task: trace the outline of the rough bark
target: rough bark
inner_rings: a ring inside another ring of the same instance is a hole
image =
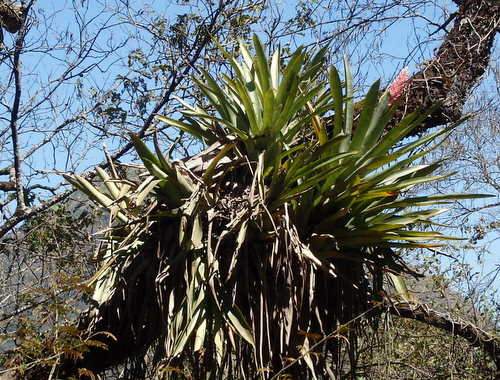
[[[459,8],[455,18],[453,27],[447,35],[433,58],[424,63],[422,70],[411,77],[405,99],[397,113],[396,119],[400,119],[404,114],[421,109],[427,109],[435,103],[440,102],[441,106],[421,127],[413,131],[412,135],[420,134],[433,127],[456,121],[461,118],[464,105],[471,91],[478,82],[488,66],[495,36],[500,30],[500,2],[496,0],[466,0],[458,2]]]

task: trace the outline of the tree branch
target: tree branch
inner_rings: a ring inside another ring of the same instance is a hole
[[[393,303],[385,299],[384,306],[389,313],[396,316],[408,319],[412,319],[443,330],[453,335],[459,336],[467,340],[471,345],[482,348],[492,359],[495,363],[498,370],[500,367],[500,340],[496,337],[482,330],[473,324],[464,320],[453,318],[448,314],[442,313],[432,309],[424,304],[414,304],[403,302]]]
[[[10,117],[10,124],[13,152],[13,164],[15,171],[15,179],[17,203],[17,211],[23,214],[26,208],[24,198],[24,191],[22,181],[22,173],[21,169],[22,159],[20,155],[18,135],[18,124],[20,103],[22,91],[21,84],[21,63],[20,59],[23,48],[26,31],[26,25],[22,23],[23,19],[19,19],[19,24],[17,29],[19,32],[15,42],[15,47],[13,59],[13,71],[15,88],[14,99]],[[11,8],[15,4],[10,4]],[[3,6],[7,6],[4,3]]]
[[[454,26],[446,36],[442,44],[433,58],[426,62],[425,66],[411,78],[406,95],[406,100],[399,109],[395,120],[399,120],[405,114],[422,109],[428,109],[434,104],[440,102],[441,106],[432,116],[427,119],[421,127],[413,131],[412,135],[421,134],[430,128],[459,120],[462,115],[463,106],[469,94],[484,73],[489,63],[494,38],[500,27],[500,3],[496,0],[465,0],[459,2],[459,9],[454,20]]]

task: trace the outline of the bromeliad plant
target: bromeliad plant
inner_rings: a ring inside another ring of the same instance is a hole
[[[417,185],[445,177],[433,174],[441,163],[418,165],[418,161],[437,146],[455,125],[413,141],[404,138],[432,112],[412,113],[395,122],[393,118],[397,105],[393,90],[382,91],[378,80],[359,103],[362,112],[355,112],[355,97],[349,64],[345,59],[343,83],[336,69],[330,67],[327,80],[323,79],[325,48],[312,57],[300,48],[285,62],[277,50],[269,61],[259,40],[254,36],[254,56],[241,44],[241,63],[221,48],[233,70],[233,77],[224,76],[220,84],[206,71],[195,82],[212,106],[204,109],[184,103],[181,120],[158,116],[161,120],[188,133],[210,147],[203,154],[184,162],[168,162],[155,142],[155,154],[136,136],[131,137],[149,175],[139,183],[97,170],[106,187],[102,192],[78,175],[67,179],[110,211],[114,226],[106,234],[100,255],[105,262],[92,281],[96,282],[97,320],[103,320],[104,311],[113,308],[116,320],[106,325],[117,338],[143,347],[160,337],[158,372],[175,379],[183,370],[195,378],[267,378],[289,374],[301,379],[341,375],[343,355],[347,353],[355,366],[356,330],[344,327],[369,309],[384,285],[383,275],[410,272],[400,248],[436,247],[436,241],[451,239],[432,229],[431,218],[447,210],[427,207],[449,203],[454,200],[482,196],[461,194],[412,196],[410,190]],[[149,307],[159,311],[159,318],[132,308],[146,297],[150,297]],[[147,315],[161,328],[149,332]],[[149,293],[130,288],[131,283],[146,287]],[[148,268],[140,264],[148,257]]]

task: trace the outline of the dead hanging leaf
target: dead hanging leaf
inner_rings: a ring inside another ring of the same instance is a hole
[[[258,368],[257,371],[259,373],[270,373],[271,371],[271,369],[267,367],[263,367],[265,368]]]
[[[92,380],[97,380],[97,378],[93,372],[85,368],[80,368],[79,367],[78,372],[79,377],[80,377],[84,376],[89,378]]]
[[[97,347],[104,350],[108,350],[109,349],[108,345],[102,342],[97,340],[90,339],[85,341],[85,345],[88,347]]]
[[[187,379],[192,379],[192,378],[188,373],[184,371],[179,368],[167,366],[162,366],[158,371],[159,374],[169,373],[172,372],[183,376]]]
[[[116,341],[118,340],[115,335],[109,332],[105,331],[99,331],[94,333],[88,338],[90,339],[100,335],[103,335]]]
[[[318,340],[316,339],[320,339],[324,336],[323,335],[315,333],[312,333],[301,330],[299,330],[298,333],[300,335],[306,336],[308,338]]]

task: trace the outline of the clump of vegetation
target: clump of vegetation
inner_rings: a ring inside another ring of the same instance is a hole
[[[108,362],[118,362],[131,352],[139,352],[160,338],[161,353],[154,364],[164,378],[175,378],[186,372],[194,378],[282,377],[310,378],[343,376],[356,366],[359,321],[376,319],[384,302],[384,278],[388,273],[402,299],[411,300],[400,273],[415,273],[407,266],[403,249],[429,247],[450,239],[433,229],[432,217],[447,211],[434,206],[483,195],[448,194],[412,196],[408,191],[420,184],[439,180],[447,176],[432,174],[442,163],[423,164],[418,161],[438,146],[458,123],[410,142],[404,139],[434,112],[411,113],[393,122],[404,79],[383,92],[377,80],[359,103],[361,111],[357,113],[349,63],[345,60],[343,81],[335,67],[328,68],[328,81],[324,81],[325,48],[313,56],[299,48],[286,62],[277,50],[269,60],[256,36],[253,56],[244,44],[240,45],[241,63],[221,48],[235,76],[223,76],[221,84],[206,71],[195,81],[210,105],[204,109],[184,102],[181,120],[161,116],[157,117],[212,147],[201,161],[169,162],[155,143],[155,154],[136,136],[131,137],[149,175],[142,181],[133,181],[97,169],[107,188],[102,192],[81,176],[67,176],[69,181],[111,212],[115,226],[107,232],[100,254],[103,264],[91,281],[95,286],[94,299],[99,305],[92,316],[92,325],[115,336],[116,342],[109,340]],[[324,119],[329,116],[332,122],[329,126]],[[128,347],[127,353],[117,345]]]

